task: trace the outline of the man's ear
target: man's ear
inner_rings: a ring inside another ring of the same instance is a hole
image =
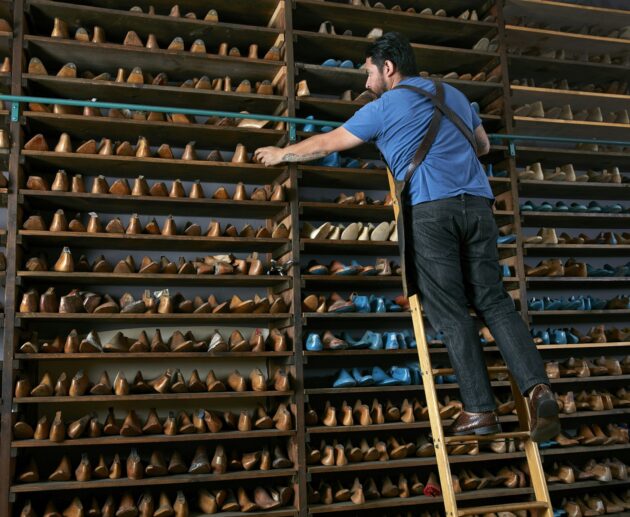
[[[396,71],[396,65],[390,60],[385,60],[383,67],[384,71],[384,75],[388,76],[386,77],[391,77]]]

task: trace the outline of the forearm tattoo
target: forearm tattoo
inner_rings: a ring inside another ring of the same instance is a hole
[[[309,154],[302,154],[288,153],[283,156],[282,159],[283,162],[300,162],[309,161],[325,157],[327,153],[319,151],[321,152],[307,153]]]

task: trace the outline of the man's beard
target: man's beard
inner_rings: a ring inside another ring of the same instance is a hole
[[[387,85],[383,77],[382,79],[382,76],[378,83],[378,89],[376,90],[372,90],[374,94],[378,97],[380,97],[388,90]]]

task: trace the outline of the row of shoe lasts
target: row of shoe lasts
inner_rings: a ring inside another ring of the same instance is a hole
[[[313,239],[343,240],[356,241],[397,241],[397,234],[395,221],[388,222],[384,221],[375,226],[373,223],[364,224],[360,222],[351,223],[345,227],[343,224],[335,225],[328,222],[324,223],[318,227],[314,227],[306,221],[303,225],[300,234],[302,238]]]
[[[57,143],[53,150],[59,153],[69,153],[108,156],[116,156],[146,158],[176,159],[169,144],[161,144],[154,155],[146,138],[140,136],[135,149],[129,141],[115,142],[108,138],[102,138],[99,144],[93,139],[87,140],[73,150],[72,142],[68,133],[61,133]],[[49,152],[50,148],[46,139],[43,134],[39,133],[28,140],[24,146],[25,151]],[[242,144],[237,144],[230,163],[253,163],[253,158],[250,160],[246,147]],[[188,142],[185,147],[183,153],[177,159],[183,161],[200,161],[196,151],[194,142]],[[217,162],[227,162],[219,150],[211,150],[204,161]]]
[[[261,392],[269,389],[280,392],[290,391],[289,374],[281,367],[274,373],[273,379],[268,380],[262,370],[255,368],[249,373],[249,381],[235,369],[228,377],[225,383],[216,377],[213,370],[209,371],[203,381],[195,368],[191,373],[189,380],[185,380],[181,370],[168,368],[166,372],[151,380],[145,381],[141,373],[137,373],[133,381],[129,383],[124,373],[119,370],[112,384],[107,372],[103,371],[96,383],[92,383],[84,371],[80,369],[71,379],[64,371],[59,375],[55,384],[50,373],[45,372],[37,385],[33,388],[28,377],[22,376],[16,381],[15,398],[63,396],[78,397],[88,395],[112,395],[122,396],[141,393],[161,394],[172,393],[239,392],[254,391]]]
[[[109,108],[105,113],[101,108],[87,105],[83,107],[60,104],[51,105],[31,102],[28,107],[29,111],[40,113],[53,113],[59,115],[81,116],[88,117],[103,117],[114,119],[155,122],[167,122],[173,124],[181,124],[210,125],[220,127],[234,127],[256,129],[260,129],[270,124],[270,120],[248,118],[249,111],[241,111],[242,116],[234,117],[218,117],[214,116],[198,119],[196,115],[189,115],[181,113],[168,113],[153,111],[148,112],[128,109]],[[238,93],[251,93],[251,85],[248,80],[246,83],[241,83],[244,87],[243,89],[237,88]],[[275,124],[274,129],[282,131],[285,127],[284,122],[280,121]]]
[[[545,472],[548,483],[561,482],[567,484],[571,484],[580,481],[595,479],[601,482],[609,482],[614,479],[621,480],[627,480],[629,476],[627,472],[628,468],[626,464],[616,458],[610,459],[606,458],[601,463],[594,459],[589,460],[581,469],[571,462],[558,463],[554,463],[550,473]]]
[[[79,464],[74,470],[70,459],[64,455],[59,464],[48,477],[48,481],[58,482],[71,481],[74,476],[75,481],[83,482],[100,479],[116,479],[127,478],[131,480],[182,474],[186,473],[196,475],[211,474],[220,475],[230,471],[248,471],[292,468],[293,464],[282,447],[276,446],[272,454],[267,447],[260,451],[240,453],[234,450],[228,457],[223,445],[217,445],[211,461],[206,446],[198,446],[190,463],[186,462],[178,451],[172,453],[168,462],[161,451],[155,449],[148,460],[143,461],[137,450],[132,448],[126,459],[126,467],[123,471],[123,461],[117,452],[108,467],[103,454],[99,455],[98,464],[93,464],[87,453],[83,453]],[[39,468],[32,458],[27,467],[18,476],[18,480],[23,483],[31,483],[40,481]]]
[[[609,376],[617,376],[630,374],[630,355],[621,360],[610,357],[602,356],[594,361],[587,359],[581,359],[572,357],[561,363],[554,361],[550,361],[545,364],[546,371],[549,378],[572,377]]]
[[[238,296],[233,295],[230,301],[219,303],[212,294],[205,300],[198,295],[192,300],[184,298],[181,294],[170,295],[168,290],[159,291],[153,294],[147,289],[139,300],[129,293],[125,293],[118,301],[108,294],[101,295],[97,293],[73,290],[59,299],[54,287],[50,287],[40,296],[37,290],[31,288],[23,294],[19,309],[20,313],[50,313],[71,314],[87,312],[93,314],[108,314],[121,313],[136,314],[211,313],[215,314],[224,313],[244,314],[257,313],[284,313],[288,311],[289,307],[282,297],[270,294],[266,298],[255,295],[254,299],[241,300]]]
[[[626,95],[630,92],[628,82],[615,80],[603,85],[597,85],[593,83],[570,83],[565,79],[552,79],[538,84],[533,78],[522,78],[520,79],[513,79],[511,82],[512,85],[520,86],[535,87],[550,89],[570,90],[599,93],[605,93],[622,95]]]
[[[104,29],[95,25],[92,29],[92,35],[83,27],[79,27],[74,34],[73,39],[84,43],[111,44],[122,44],[123,46],[145,48],[153,50],[161,49],[156,36],[152,33],[147,36],[145,44],[135,31],[131,30],[127,32],[122,42],[118,38],[114,41],[107,41]],[[207,51],[206,45],[203,39],[195,39],[188,49],[189,52],[206,55],[207,53],[227,57],[243,57],[240,50],[235,46],[230,47],[227,42],[222,42],[215,53]],[[71,38],[67,22],[59,18],[55,18],[53,29],[50,35],[52,38],[67,39]],[[262,60],[281,61],[283,49],[273,45],[263,56]],[[186,51],[186,45],[183,38],[178,36],[169,43],[165,50],[174,51]],[[250,44],[246,58],[259,60],[258,44]]]
[[[96,74],[88,70],[84,71],[79,78],[95,81],[100,81],[131,84],[138,85],[165,86],[227,92],[234,92],[245,94],[273,95],[275,92],[274,87],[269,80],[257,81],[253,83],[245,78],[235,87],[230,76],[220,77],[211,79],[205,75],[181,81],[170,81],[168,75],[164,72],[160,72],[154,76],[148,72],[143,72],[141,67],[135,66],[129,71],[125,68],[120,67],[114,75],[107,72]],[[66,79],[75,79],[79,77],[78,68],[75,63],[68,62],[59,69],[55,76]],[[40,58],[32,57],[28,65],[28,74],[46,76],[50,75]]]
[[[630,232],[616,233],[618,232],[600,232],[596,237],[591,237],[581,232],[577,237],[573,237],[564,232],[558,237],[555,228],[542,227],[535,235],[524,238],[525,243],[532,244],[592,244],[605,245],[630,244]]]
[[[423,70],[418,74],[422,77],[427,78],[429,77],[447,80],[455,80],[468,81],[497,83],[501,81],[501,72],[500,65],[489,71],[482,71],[474,73],[467,73],[459,74],[458,72],[454,71],[447,72],[443,74],[439,73],[432,73]]]
[[[344,466],[350,463],[396,460],[403,459],[407,457],[429,457],[434,455],[434,446],[424,435],[420,435],[415,442],[409,442],[403,438],[397,439],[391,435],[382,440],[375,436],[370,440],[371,445],[366,438],[361,439],[359,447],[355,447],[348,438],[345,445],[334,440],[329,443],[322,439],[319,449],[308,447],[307,458],[307,464],[313,465],[320,464],[326,466]]]
[[[410,366],[392,366],[386,371],[376,365],[370,370],[365,371],[362,369],[354,368],[350,371],[342,368],[331,386],[335,388],[361,387],[374,385],[379,386],[396,386],[416,384],[420,384],[420,373],[418,367]]]
[[[524,171],[519,172],[519,178],[524,180],[549,181],[585,182],[600,183],[610,183],[614,184],[629,183],[630,179],[627,175],[621,174],[618,166],[613,166],[602,170],[601,172],[589,169],[583,174],[576,174],[572,164],[566,164],[549,171],[544,171],[541,166],[540,162],[535,163],[527,166]]]
[[[375,200],[366,195],[364,191],[361,191],[349,196],[344,193],[340,193],[334,201],[336,203],[342,205],[356,205],[363,206],[367,205],[378,206],[389,206],[393,205],[393,199],[390,193],[387,193],[383,201],[379,200]]]
[[[239,330],[233,330],[227,342],[217,329],[208,338],[200,339],[190,331],[184,333],[178,330],[174,331],[169,339],[165,340],[160,330],[156,329],[151,340],[143,329],[137,338],[128,337],[119,331],[103,342],[96,331],[90,331],[85,338],[80,337],[76,330],[72,330],[65,338],[59,335],[50,340],[42,339],[35,333],[19,347],[19,353],[46,353],[50,354],[97,353],[158,353],[209,352],[213,353],[232,352],[263,352],[267,350],[279,352],[288,350],[287,334],[277,329],[271,329],[266,339],[260,329],[255,329],[247,340]]]
[[[407,298],[401,295],[392,300],[388,298],[372,295],[368,296],[352,293],[349,299],[345,299],[336,293],[332,293],[328,299],[321,295],[311,294],[306,296],[302,303],[302,308],[304,312],[328,313],[343,313],[352,312],[367,313],[372,312],[377,313],[409,311],[409,302]]]
[[[624,342],[630,341],[630,326],[620,329],[613,327],[606,329],[604,325],[596,325],[589,330],[586,334],[582,334],[578,329],[572,328],[539,330],[531,331],[535,344],[566,344],[589,343]]]
[[[519,17],[513,20],[510,20],[510,24],[533,28],[554,30],[576,34],[597,36],[600,37],[613,38],[630,39],[630,25],[615,29],[611,31],[602,27],[595,25],[590,26],[586,25],[578,26],[563,26],[558,28],[523,17]]]
[[[351,264],[347,265],[337,260],[333,260],[328,266],[320,263],[316,260],[309,261],[306,268],[303,273],[309,275],[324,275],[347,276],[382,276],[401,275],[401,270],[399,266],[387,258],[377,258],[374,266],[370,265],[361,265],[357,260],[352,260]]]
[[[472,48],[474,50],[496,52],[499,46],[498,42],[498,38],[490,39],[486,37],[483,37],[475,43]],[[364,35],[358,35],[349,29],[344,30],[340,35],[347,36],[351,36],[364,37],[373,40],[377,39],[383,36],[383,29],[379,27],[374,27]],[[320,25],[317,33],[332,35],[337,35],[337,31],[331,21],[325,20]],[[349,68],[354,68],[354,63],[352,67],[346,66]]]
[[[327,400],[322,411],[317,411],[308,403],[305,412],[305,424],[310,427],[317,426],[334,427],[338,425],[347,426],[359,425],[363,427],[373,425],[380,425],[389,422],[402,422],[406,424],[429,420],[428,409],[416,397],[410,400],[406,398],[398,405],[393,404],[389,399],[383,402],[374,397],[370,406],[358,399],[353,406],[347,404],[345,400],[341,403],[339,410]],[[462,409],[462,403],[446,396],[442,401],[438,401],[438,408],[441,419],[447,419],[457,418]],[[496,399],[497,415],[507,415],[513,412],[515,405],[514,400],[509,396],[504,400]]]
[[[13,426],[14,438],[18,440],[32,439],[39,440],[48,440],[59,443],[66,439],[77,439],[82,437],[95,438],[103,436],[125,436],[158,435],[173,436],[177,435],[214,433],[230,431],[247,432],[254,430],[276,429],[286,431],[293,428],[292,414],[284,403],[279,404],[275,412],[267,411],[263,405],[259,403],[257,409],[252,413],[244,409],[237,415],[229,411],[221,413],[213,410],[197,409],[190,414],[184,411],[175,412],[171,411],[162,420],[154,407],[149,410],[144,424],[133,409],[128,411],[122,422],[115,416],[113,408],[109,408],[107,417],[102,425],[95,413],[89,413],[75,420],[65,423],[61,411],[57,411],[51,422],[46,415],[39,418],[34,429],[20,414]]]
[[[617,202],[611,205],[601,205],[596,201],[590,201],[587,206],[584,202],[572,202],[569,206],[563,201],[556,202],[555,205],[548,201],[544,201],[540,204],[536,204],[530,200],[520,205],[521,211],[526,212],[536,211],[539,212],[561,212],[584,213],[630,213],[630,207],[626,208]]]
[[[257,230],[249,224],[245,224],[240,231],[233,225],[229,224],[222,231],[220,222],[211,220],[204,234],[199,224],[186,221],[183,230],[178,230],[176,220],[170,215],[165,219],[162,228],[154,217],[143,226],[137,213],[131,214],[128,225],[125,227],[120,218],[116,216],[103,225],[97,213],[90,211],[87,225],[82,221],[81,214],[77,213],[68,223],[64,209],[58,209],[53,215],[50,225],[46,224],[44,217],[40,215],[30,215],[22,225],[23,230],[31,231],[68,232],[97,234],[101,233],[134,235],[147,234],[152,235],[171,236],[184,235],[190,237],[207,237],[214,238],[225,237],[236,238],[287,239],[290,235],[290,216],[275,224],[271,231],[265,226],[260,226]]]
[[[438,9],[434,11],[429,7],[417,10],[411,6],[403,11],[403,12],[428,16],[447,17],[456,18],[462,20],[479,21],[478,12],[474,9],[471,10],[467,9],[458,15],[453,14],[449,15],[444,9]],[[395,12],[402,12],[403,10],[400,5],[397,4],[389,8],[380,1],[371,4],[369,0],[348,0],[347,3],[353,6],[380,9],[388,9]],[[488,15],[482,20],[485,22],[492,22],[496,19],[493,15]]]
[[[535,56],[547,59],[560,60],[571,60],[586,63],[593,63],[609,65],[611,64],[615,65],[628,66],[630,63],[630,56],[626,56],[622,55],[614,57],[609,53],[589,53],[588,51],[578,52],[573,52],[562,49],[531,47],[527,48],[519,47],[507,47],[508,54],[513,55]]]
[[[563,447],[623,445],[629,443],[627,425],[621,424],[622,425],[609,423],[606,427],[606,432],[597,424],[583,425],[573,429],[567,428],[552,440],[540,444],[541,448],[558,446]],[[565,414],[571,414],[570,412]]]
[[[432,472],[425,483],[420,482],[417,474],[412,474],[407,477],[401,473],[396,484],[387,476],[379,480],[380,488],[372,477],[362,480],[355,478],[352,484],[342,485],[340,481],[335,481],[332,486],[324,480],[316,489],[310,483],[307,488],[307,501],[309,505],[323,504],[328,505],[350,501],[356,505],[364,504],[368,500],[373,500],[383,498],[408,498],[414,496],[424,495],[434,497],[441,495],[440,483],[436,474]]]
[[[549,297],[539,298],[530,298],[528,301],[528,308],[532,311],[561,310],[577,310],[581,311],[602,310],[625,310],[630,309],[630,296],[618,295],[608,300],[590,296],[581,296],[572,296],[567,299],[563,297],[558,299]]]
[[[335,336],[332,332],[328,330],[321,335],[314,332],[309,333],[306,340],[305,348],[309,351],[336,350],[355,349],[388,350],[407,349],[416,348],[416,342],[412,333],[408,329],[401,332],[385,332],[381,333],[368,330],[358,339],[353,338],[348,332],[341,332],[339,337]]]
[[[579,410],[586,410],[597,411],[610,410],[616,408],[621,408],[630,407],[630,396],[624,388],[620,388],[615,395],[607,391],[603,391],[593,390],[589,393],[584,390],[578,393],[576,397],[572,391],[562,394],[556,394],[556,400],[561,411],[567,414],[572,414]]]
[[[613,514],[621,514],[626,510],[630,510],[630,491],[626,490],[625,495],[620,492],[598,493],[590,493],[578,496],[563,499],[560,505],[562,509],[560,510],[554,509],[554,515],[560,511],[559,517],[590,517],[598,515]]]
[[[362,105],[366,104],[377,98],[375,94],[368,90],[366,90],[359,94],[355,94],[353,91],[348,89],[343,92],[339,98],[344,101],[351,102],[356,102]],[[311,95],[307,80],[300,80],[296,86],[296,97],[307,97]],[[333,128],[330,126],[323,126],[319,128],[323,132],[329,132]]]
[[[145,177],[141,175],[136,178],[132,188],[126,178],[116,179],[110,186],[103,175],[94,176],[90,191],[86,188],[86,184],[82,174],[75,174],[70,179],[64,170],[58,170],[51,185],[45,178],[38,176],[29,176],[26,183],[27,190],[100,194],[110,194],[118,196],[142,196],[201,199],[206,197],[200,180],[195,180],[188,195],[180,179],[173,180],[169,190],[164,182],[159,181],[150,186]],[[226,188],[222,186],[217,188],[210,199],[244,201],[242,200],[263,201],[285,201],[286,196],[284,187],[280,184],[266,185],[257,188],[249,195],[243,182],[237,182],[234,193],[230,196]]]
[[[191,513],[191,507],[207,515],[222,512],[241,512],[270,511],[292,504],[293,488],[280,486],[268,487],[258,486],[248,492],[242,487],[237,488],[236,495],[230,488],[210,491],[200,489],[191,494],[185,495],[183,491],[178,491],[172,501],[166,493],[161,491],[157,498],[149,492],[144,492],[136,502],[132,494],[127,492],[121,496],[119,504],[111,494],[106,499],[102,506],[94,496],[89,504],[84,504],[79,497],[74,497],[70,503],[61,513],[57,511],[58,501],[50,500],[43,507],[43,514],[38,513],[30,500],[26,501],[20,513],[20,517],[58,517],[62,515],[66,517],[98,516],[109,517],[188,517],[197,513]]]
[[[630,276],[630,262],[619,266],[614,266],[607,264],[601,267],[595,267],[583,262],[577,262],[574,258],[570,258],[563,264],[561,259],[557,258],[541,260],[537,266],[533,267],[526,264],[525,271],[527,276],[536,277],[557,277],[561,276],[570,277],[619,277]]]
[[[574,114],[570,105],[566,104],[561,107],[554,107],[547,110],[544,109],[542,101],[536,101],[530,104],[525,104],[514,109],[514,116],[541,118],[569,120],[613,123],[626,125],[630,124],[630,119],[627,108],[614,112],[607,112],[602,115],[602,110],[598,107],[588,109],[584,109]]]
[[[135,259],[130,255],[113,265],[102,255],[96,258],[91,264],[84,254],[75,260],[69,247],[64,247],[59,257],[52,267],[53,272],[85,272],[127,274],[174,274],[187,275],[191,274],[202,275],[225,275],[232,274],[257,276],[272,272],[269,266],[265,266],[255,253],[244,259],[237,259],[232,254],[198,257],[193,261],[180,257],[176,263],[164,256],[157,260],[153,260],[150,256],[143,256],[138,266]],[[46,256],[42,254],[36,257],[30,257],[25,264],[25,270],[33,272],[50,270]]]

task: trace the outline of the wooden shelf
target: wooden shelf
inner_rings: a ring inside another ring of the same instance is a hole
[[[425,505],[437,505],[442,506],[443,502],[442,496],[430,497],[424,495],[406,498],[382,498],[365,502],[365,503],[358,505],[351,502],[335,503],[330,505],[309,505],[309,512],[313,514],[321,513],[342,512],[361,512],[373,509],[396,508],[401,507]],[[468,501],[484,499],[493,499],[529,495],[534,491],[530,488],[516,489],[499,488],[495,489],[481,490],[459,493],[457,496],[458,501]]]
[[[322,474],[344,474],[350,472],[354,472],[360,475],[368,471],[380,474],[380,470],[397,470],[411,468],[420,468],[438,465],[434,457],[418,458],[414,457],[397,460],[363,462],[349,463],[343,466],[334,466],[312,465],[308,467],[308,472],[313,475]],[[449,462],[453,465],[465,463],[482,463],[496,461],[503,461],[524,458],[524,453],[505,453],[501,454],[493,453],[487,454],[479,454],[474,456],[464,455],[457,455],[449,456]],[[381,474],[387,475],[387,471]]]
[[[293,315],[284,313],[274,314],[185,314],[180,313],[172,314],[123,314],[119,313],[111,314],[100,314],[78,313],[65,314],[51,313],[16,313],[16,318],[23,320],[44,320],[67,321],[104,321],[115,322],[132,321],[144,323],[150,322],[155,323],[195,322],[216,323],[250,323],[272,321],[289,321]]]
[[[11,441],[11,447],[24,449],[43,448],[87,447],[92,446],[143,444],[153,443],[157,444],[186,443],[208,441],[241,440],[252,440],[268,438],[281,438],[295,435],[295,431],[262,430],[249,432],[233,431],[213,433],[185,434],[171,436],[154,434],[137,436],[103,436],[96,438],[89,438],[67,439],[62,442],[55,442],[48,440],[37,440],[33,439],[23,440],[15,440]]]
[[[94,234],[83,232],[56,232],[19,230],[19,236],[25,242],[50,245],[67,245],[73,248],[100,247],[110,249],[178,250],[217,251],[238,251],[255,250],[263,252],[270,252],[289,245],[291,239],[285,239],[226,237],[211,238],[207,237],[192,237],[183,235],[169,236],[142,234],[136,235],[100,233],[102,234]]]
[[[625,256],[630,254],[630,245],[619,245],[561,244],[556,245],[546,244],[524,244],[524,249],[525,255],[536,256],[598,256],[602,257],[617,256]]]
[[[628,277],[542,277],[526,277],[526,282],[528,286],[550,287],[564,287],[562,286],[572,287],[575,285],[583,286],[587,285],[591,288],[604,288],[620,286],[630,284],[630,276]]]
[[[218,23],[207,22],[202,19],[190,19],[185,17],[175,18],[167,16],[168,12],[152,15],[127,11],[122,18],[120,7],[112,9],[107,7],[72,3],[54,2],[47,0],[34,0],[30,5],[30,14],[33,21],[35,32],[48,33],[55,17],[68,21],[71,35],[80,26],[88,28],[99,24],[105,31],[108,40],[123,41],[128,30],[135,30],[144,41],[149,34],[154,34],[162,47],[166,47],[175,36],[182,37],[186,43],[186,49],[197,38],[204,40],[209,52],[215,52],[222,41],[229,41],[231,46],[239,47],[242,54],[252,42],[262,47],[263,53],[272,46],[280,33],[278,29],[260,26],[254,27],[244,24],[226,23],[222,21]],[[119,22],[124,18],[124,24]]]
[[[625,124],[568,120],[539,118],[514,116],[515,129],[514,130],[515,134],[521,134],[543,136],[553,136],[567,138],[581,138],[588,139],[597,138],[605,140],[623,140],[630,141],[630,125]]]
[[[278,0],[258,0],[255,9],[251,9],[251,4],[249,0],[214,0],[212,5],[220,14],[220,20],[236,21],[250,25],[266,26],[274,13]],[[105,7],[117,10],[119,14],[128,15],[128,9],[135,5],[132,0],[69,0],[69,3],[99,7]],[[198,18],[203,18],[209,9],[207,2],[203,0],[186,0],[185,11],[194,11]],[[151,5],[155,6],[156,14],[164,19],[173,5],[170,0],[154,0]]]
[[[159,62],[160,70],[170,76],[191,78],[206,75],[211,78],[229,75],[236,81],[247,79],[251,81],[273,80],[285,64],[280,61],[259,60],[221,56],[214,54],[199,54],[187,52],[162,50],[154,50],[108,43],[102,44],[85,43],[69,40],[39,36],[25,35],[24,40],[31,56],[40,58],[45,64],[52,62],[60,66],[68,62],[74,62],[80,70],[107,71],[112,73],[123,63],[130,68],[137,66],[143,70],[152,70]]]
[[[306,187],[345,189],[372,190],[388,190],[387,173],[385,169],[358,169],[339,167],[341,168],[307,165],[298,165],[298,175],[301,186]]]
[[[590,489],[600,490],[605,489],[613,489],[623,487],[630,485],[630,479],[625,480],[615,480],[608,482],[601,482],[596,480],[588,481],[579,481],[569,484],[549,484],[548,489],[551,494],[565,492],[580,492],[584,493]]]
[[[316,220],[337,220],[346,221],[350,220],[373,221],[390,221],[394,219],[393,206],[373,205],[344,205],[332,202],[319,202],[301,201],[299,204],[300,213],[305,219]]]
[[[205,90],[192,88],[183,88],[174,85],[166,86],[155,86],[148,84],[137,85],[110,81],[94,81],[87,79],[70,79],[50,76],[23,74],[31,93],[43,96],[69,98],[74,99],[83,97],[96,98],[100,101],[157,105],[165,105],[186,108],[203,106],[205,110],[240,111],[244,110],[253,113],[272,114],[286,105],[286,98],[279,95],[263,95]],[[143,69],[143,72],[159,73],[154,64],[150,69]],[[178,77],[178,82],[182,82],[193,77]],[[169,80],[175,82],[175,75],[169,75]]]
[[[97,285],[198,285],[224,287],[267,287],[290,288],[292,277],[272,275],[215,275],[179,274],[142,274],[138,273],[124,274],[83,272],[63,273],[51,271],[41,272],[19,271],[17,275],[19,279],[48,284]]]
[[[269,351],[267,352],[160,352],[138,353],[112,353],[108,352],[98,353],[36,353],[32,354],[14,353],[15,360],[43,361],[48,361],[93,360],[103,361],[108,360],[118,361],[123,360],[156,360],[161,361],[175,359],[205,359],[209,360],[226,359],[258,358],[262,357],[269,358],[289,357],[293,356],[293,352],[277,352]]]
[[[580,26],[592,17],[597,19],[597,26],[611,31],[629,23],[630,23],[630,14],[628,10],[607,8],[591,5],[568,3],[560,1],[538,0],[511,0],[504,8],[504,16],[509,20],[516,17],[526,16],[529,20],[547,24],[552,23],[557,20],[561,20],[563,25],[575,25]]]
[[[408,356],[406,355],[416,356],[417,352],[416,348],[385,350],[374,350],[363,348],[362,349],[356,348],[355,349],[349,348],[350,349],[338,350],[325,350],[317,352],[303,351],[303,355],[306,357],[315,358],[321,358],[329,362],[330,357],[340,356],[338,357],[351,357],[355,356],[368,357],[393,356]]]
[[[157,477],[134,480],[126,478],[114,480],[107,479],[82,482],[77,481],[59,482],[42,482],[17,485],[12,485],[10,489],[11,493],[51,492],[52,491],[124,488],[172,485],[230,481],[254,479],[272,479],[292,476],[297,472],[293,469],[277,469],[266,471],[235,472],[223,474],[204,474],[200,475],[186,474]]]
[[[398,255],[398,243],[390,241],[347,241],[319,239],[300,239],[300,243],[304,253],[333,254],[333,255],[350,253],[354,254],[377,255]]]
[[[625,108],[630,102],[630,96],[626,95],[622,95],[572,90],[567,90],[537,87],[532,87],[511,85],[511,102],[516,106],[537,101],[542,101],[545,108],[567,104],[570,104],[574,113],[579,110],[599,107],[603,111],[617,111]]]
[[[506,24],[506,45],[525,48],[535,43],[538,48],[545,48],[562,49],[572,52],[583,53],[588,51],[589,55],[609,53],[622,55],[630,49],[630,41],[619,38],[611,38],[573,33],[556,30],[535,28]],[[618,29],[624,23],[619,21]],[[588,20],[584,19],[582,23]]]
[[[321,425],[306,428],[306,435],[328,435],[335,436],[339,434],[370,433],[374,432],[383,434],[396,433],[401,431],[420,430],[430,431],[430,422],[426,420],[409,423],[399,422],[391,422],[383,424],[374,424],[367,426],[358,425],[346,426],[341,425],[328,427]],[[602,452],[611,453],[628,450],[630,447],[629,443],[619,445],[593,446],[559,447],[540,450],[541,454],[552,456],[567,454],[580,454],[586,452]],[[561,420],[590,419],[596,417],[623,416],[629,413],[630,409],[615,409],[606,411],[582,411],[570,414],[559,414]],[[505,415],[498,418],[501,423],[518,423],[518,417],[514,415]],[[451,423],[453,419],[443,419],[441,425],[446,426]],[[497,459],[504,458],[504,454],[496,455]],[[461,456],[453,456],[449,459],[453,461]],[[479,456],[468,456],[473,460]]]
[[[630,225],[630,213],[621,214],[603,213],[542,212],[528,211],[521,211],[521,215],[524,220],[523,226],[528,227],[537,227],[546,226],[568,228],[616,228],[627,229]]]
[[[171,401],[232,399],[255,398],[268,398],[289,397],[293,395],[293,391],[280,392],[276,391],[246,391],[242,392],[179,393],[158,394],[160,393],[126,395],[122,396],[118,395],[90,395],[75,397],[68,396],[64,397],[37,397],[13,398],[14,404],[59,404],[104,403],[121,402],[158,401],[166,400]]]
[[[93,138],[99,141],[105,134],[121,140],[128,140],[135,144],[140,134],[156,145],[167,143],[184,145],[193,140],[199,148],[235,148],[238,143],[242,143],[249,149],[253,150],[260,146],[277,145],[285,132],[268,129],[248,129],[233,127],[220,127],[201,124],[177,124],[166,122],[156,122],[115,119],[107,117],[91,117],[79,115],[57,115],[52,113],[28,112],[24,113],[32,134],[41,132],[47,134],[55,131],[55,136],[51,138],[50,146],[54,146],[53,141],[62,132],[66,132],[80,141]]]
[[[542,311],[528,311],[529,315],[534,318],[574,318],[578,317],[582,319],[586,319],[590,320],[600,318],[613,319],[617,317],[623,319],[630,315],[630,309],[623,309],[619,310],[592,310],[588,311],[574,310],[556,310],[552,311],[548,310]]]
[[[177,159],[142,158],[119,156],[92,155],[22,150],[21,153],[27,163],[37,170],[44,168],[54,172],[60,168],[64,169],[68,172],[96,175],[101,174],[103,170],[109,170],[118,177],[135,178],[139,175],[143,175],[148,179],[168,179],[179,178],[183,180],[201,180],[220,183],[235,184],[240,181],[250,184],[269,184],[288,174],[284,167],[273,167],[267,168],[259,164],[239,164],[228,162],[211,162],[203,160],[185,161]],[[199,153],[200,157],[206,153]]]
[[[294,48],[296,62],[320,64],[328,57],[351,59],[356,66],[364,62],[364,51],[370,42],[367,38],[350,36],[331,35],[299,30],[293,30],[294,34],[297,38]],[[484,52],[467,49],[429,45],[413,44],[412,45],[419,69],[427,69],[434,73],[446,73],[453,71],[464,73],[477,72],[485,67],[489,67],[493,61],[498,59],[498,54],[493,52]]]
[[[391,276],[372,276],[350,275],[346,276],[342,275],[314,275],[302,274],[300,277],[305,289],[319,289],[323,287],[341,286],[354,286],[374,289],[375,288],[387,288],[396,287],[400,288],[402,284],[402,280],[400,276],[393,275]]]
[[[287,202],[268,202],[247,200],[241,201],[229,200],[220,200],[208,198],[200,199],[141,196],[63,192],[24,190],[19,190],[23,200],[33,206],[48,209],[64,208],[83,212],[96,211],[114,210],[118,213],[139,212],[143,214],[180,215],[190,215],[191,211],[208,216],[234,217],[240,219],[267,219],[277,215],[286,213],[288,206]]]
[[[339,95],[344,91],[349,89],[359,93],[365,90],[366,74],[364,70],[358,70],[344,69],[311,64],[296,63],[297,80],[307,79],[310,90],[318,94]],[[500,93],[503,84],[480,81],[473,81],[454,79],[443,79],[436,77],[431,78],[446,83],[460,90],[471,100],[480,100],[494,93]]]
[[[294,27],[304,30],[317,31],[321,20],[331,20],[339,33],[349,28],[357,35],[365,35],[375,26],[386,26],[388,31],[396,31],[404,34],[409,38],[437,45],[461,46],[470,48],[481,38],[497,28],[496,23],[490,23],[478,21],[466,21],[455,18],[430,16],[390,10],[360,7],[332,2],[323,3],[316,0],[298,0],[295,5],[294,16]]]
[[[534,180],[523,180],[519,182],[519,190],[523,195],[536,196],[548,196],[583,199],[589,199],[624,200],[629,198],[630,194],[630,183],[617,184],[593,182],[540,181]]]
[[[407,320],[411,318],[411,313],[407,311],[397,312],[376,313],[372,312],[368,313],[360,313],[356,312],[350,313],[312,313],[306,312],[302,314],[303,319],[305,320],[307,325],[312,320],[333,320],[331,321],[344,320]]]
[[[508,55],[508,65],[511,78],[533,77],[538,82],[561,78],[566,78],[569,82],[582,83],[589,77],[596,77],[598,82],[604,83],[616,80],[627,80],[630,76],[628,68],[621,65],[604,64],[573,60],[565,60],[535,56]],[[562,45],[556,48],[562,48]]]

